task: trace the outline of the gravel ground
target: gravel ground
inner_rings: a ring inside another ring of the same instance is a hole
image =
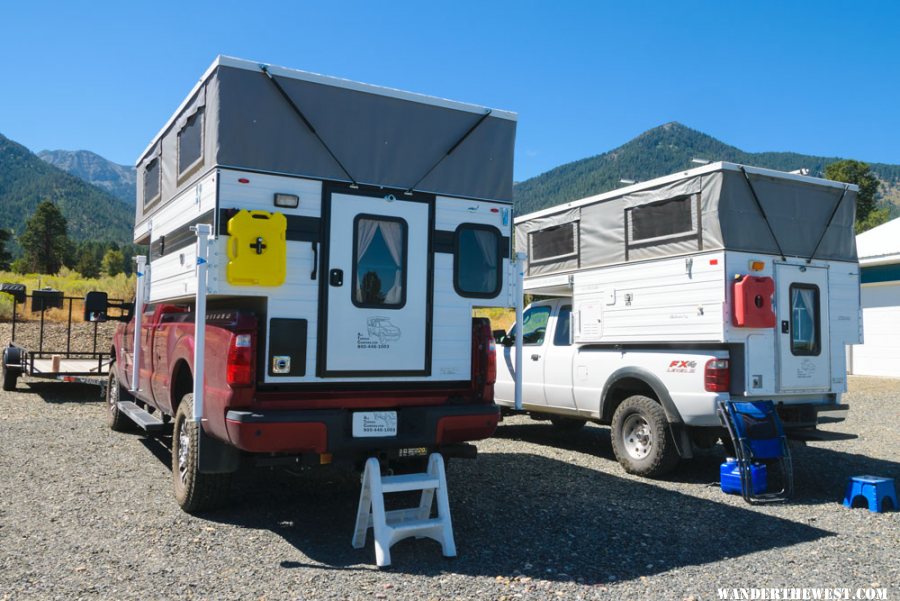
[[[104,425],[104,408],[93,387],[25,380],[16,392],[0,395],[0,599],[177,599],[715,599],[719,587],[885,587],[891,600],[900,598],[900,513],[873,514],[840,506],[846,477],[869,472],[900,479],[899,380],[853,379],[847,400],[853,406],[845,422],[824,426],[829,431],[851,433],[857,437],[796,447],[797,500],[785,506],[751,507],[715,488],[721,449],[681,466],[668,481],[649,481],[626,475],[612,457],[608,429],[591,426],[574,435],[558,435],[548,423],[508,417],[494,439],[479,443],[479,459],[449,463],[450,498],[459,558],[443,560],[436,542],[407,540],[392,548],[393,568],[376,570],[370,533],[366,549],[354,550],[350,544],[359,489],[358,477],[324,468],[299,474],[261,469],[238,474],[231,508],[195,518],[181,512],[172,498],[169,440],[110,432]]]

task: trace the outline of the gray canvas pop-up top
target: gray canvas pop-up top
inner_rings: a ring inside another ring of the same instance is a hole
[[[400,190],[408,189],[464,198],[512,201],[512,178],[516,117],[513,113],[299,71],[221,56],[216,59],[166,125],[137,160],[136,228],[157,210],[215,166],[300,176],[313,179],[353,182]]]
[[[529,254],[526,275],[533,276],[568,272],[576,270],[721,249],[827,260],[856,261],[854,226],[857,186],[821,179],[723,162],[713,164],[518,217],[515,221],[516,248]]]

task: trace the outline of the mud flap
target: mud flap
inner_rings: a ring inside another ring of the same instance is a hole
[[[198,447],[198,466],[201,473],[217,474],[232,473],[239,469],[241,460],[241,452],[235,447],[212,437],[206,434],[202,426],[199,430]]]

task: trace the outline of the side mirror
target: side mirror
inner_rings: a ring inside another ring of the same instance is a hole
[[[104,322],[108,319],[107,314],[109,306],[107,293],[99,291],[91,291],[86,294],[84,301],[84,321],[93,322]]]
[[[515,344],[515,334],[510,334],[504,336],[500,343],[505,347],[513,347]]]
[[[496,343],[502,343],[502,342],[506,335],[505,331],[501,329],[497,329],[492,331],[492,335]]]

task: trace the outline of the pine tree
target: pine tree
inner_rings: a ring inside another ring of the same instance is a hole
[[[67,222],[57,206],[49,200],[44,200],[38,206],[34,214],[28,220],[20,240],[24,253],[25,261],[29,269],[38,273],[53,274],[57,273],[62,265],[68,247],[67,228]]]

